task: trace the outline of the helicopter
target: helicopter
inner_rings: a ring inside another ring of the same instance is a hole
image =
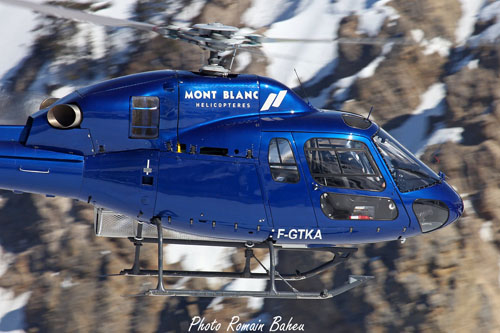
[[[224,54],[256,48],[267,42],[302,41],[298,39],[272,38],[253,33],[240,33],[238,28],[216,23],[195,25],[191,27],[163,26],[101,16],[61,7],[24,1],[0,0],[6,4],[24,7],[44,14],[116,27],[125,27],[154,32],[164,37],[194,44],[209,52],[208,62],[198,72],[164,70],[128,75],[81,88],[59,99],[47,98],[40,104],[39,111],[28,117],[25,125],[0,125],[0,189],[67,197],[86,202],[95,207],[94,225],[96,236],[127,238],[135,245],[134,264],[115,275],[130,276],[157,276],[157,286],[141,295],[157,296],[246,297],[293,299],[328,299],[371,280],[371,276],[351,275],[344,284],[329,290],[299,291],[289,283],[313,277],[350,259],[358,248],[337,246],[400,240],[441,229],[459,219],[465,209],[461,197],[447,182],[444,173],[437,174],[368,117],[348,112],[316,109],[281,82],[262,76],[232,73],[222,62]],[[168,270],[163,269],[163,244],[241,248],[245,250],[245,265],[241,272]],[[265,291],[201,290],[171,289],[164,286],[165,276],[266,279],[270,283]],[[278,251],[328,252],[333,258],[305,271],[281,272],[276,268]],[[156,270],[140,268],[140,247],[147,243],[157,244],[158,266]],[[269,269],[254,254],[255,247],[269,250]],[[265,269],[265,273],[252,272],[252,259]],[[276,281],[282,281],[290,290],[278,290]]]

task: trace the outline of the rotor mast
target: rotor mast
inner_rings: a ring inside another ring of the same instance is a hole
[[[207,63],[200,68],[200,72],[213,75],[227,76],[230,72],[230,68],[224,67],[221,62],[224,56],[229,51],[233,52],[233,59],[238,48],[253,48],[262,46],[259,40],[261,36],[256,34],[237,34],[239,29],[235,27],[226,25],[219,23],[211,23],[209,24],[197,24],[190,28],[185,28],[174,26],[159,27],[153,31],[162,34],[165,38],[182,40],[189,43],[197,45],[204,50],[209,51],[209,57]]]

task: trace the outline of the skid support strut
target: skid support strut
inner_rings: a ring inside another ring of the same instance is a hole
[[[163,282],[163,230],[161,222],[161,220],[157,218],[153,220],[157,227],[158,247],[158,280],[157,287],[154,291],[158,293],[166,292],[165,291],[165,290]]]
[[[155,217],[151,222],[157,226],[157,239],[147,238],[141,238],[142,228],[140,224],[136,238],[129,238],[135,245],[135,256],[132,268],[123,270],[117,275],[136,276],[157,276],[157,287],[137,296],[184,296],[207,297],[250,297],[296,299],[321,299],[330,298],[345,292],[373,278],[372,276],[351,275],[343,285],[329,290],[323,290],[315,292],[300,292],[289,283],[292,281],[303,280],[319,274],[348,260],[357,249],[353,248],[332,247],[310,248],[281,248],[276,246],[272,240],[267,240],[261,243],[193,240],[169,239],[164,239],[161,219]],[[190,246],[210,246],[240,248],[245,248],[245,266],[241,272],[201,271],[163,270],[163,244],[178,244]],[[164,285],[164,277],[200,277],[207,278],[211,277],[228,278],[234,278],[265,279],[269,281],[268,288],[263,291],[195,290],[173,289],[166,289]],[[276,267],[277,251],[329,252],[333,255],[332,259],[317,266],[302,272],[297,270],[293,273],[280,273]],[[158,250],[158,270],[141,269],[139,264],[140,260],[140,248],[145,243],[156,243]],[[254,248],[267,248],[269,252],[269,268],[265,267],[263,263],[254,255]],[[264,269],[266,273],[254,273],[251,269],[252,258]],[[280,291],[276,285],[276,281],[282,281],[290,290]]]

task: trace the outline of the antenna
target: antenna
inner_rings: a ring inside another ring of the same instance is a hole
[[[307,102],[310,106],[310,102],[308,98],[305,90],[301,81],[297,72],[295,68],[294,67],[294,71],[296,75],[298,80],[303,94],[306,99]]]
[[[231,71],[233,64],[234,60],[236,56],[237,51],[239,46],[236,46],[234,49],[234,51],[232,55],[231,62],[229,66],[229,71]]]
[[[373,110],[373,106],[371,106],[369,113],[366,119],[366,120],[370,120],[369,119]]]

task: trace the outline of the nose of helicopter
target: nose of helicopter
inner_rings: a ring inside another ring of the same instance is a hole
[[[444,180],[442,182],[432,187],[415,192],[412,199],[412,209],[417,219],[423,233],[430,232],[450,224],[456,221],[462,216],[464,209],[463,201],[459,194]]]
[[[63,196],[75,198],[79,199],[79,194],[82,181],[84,161],[83,156],[47,150],[36,147],[26,147],[18,140],[22,134],[22,127],[4,126],[0,126],[0,189],[32,193]]]
[[[463,200],[459,194],[448,183],[444,181],[444,186],[446,186],[448,206],[449,208],[449,217],[447,221],[444,226],[448,225],[456,221],[463,215],[464,209],[464,205]]]

